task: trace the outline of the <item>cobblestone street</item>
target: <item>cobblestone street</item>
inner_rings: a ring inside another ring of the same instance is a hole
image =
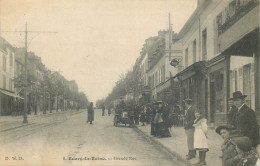
[[[10,141],[7,141],[1,145],[1,155],[0,162],[6,165],[39,165],[40,162],[43,165],[145,165],[149,166],[164,165],[183,165],[169,153],[161,149],[158,145],[154,145],[144,137],[136,132],[133,128],[123,126],[115,127],[113,125],[113,116],[101,116],[101,110],[95,110],[95,120],[92,126],[86,122],[86,111],[72,116],[67,115],[67,119],[49,121],[48,126],[44,123],[40,123],[19,128],[16,128],[17,136],[12,135],[12,137],[18,138],[24,131],[28,133],[21,138]],[[11,133],[12,129],[5,133]],[[8,136],[4,139],[10,139]],[[12,158],[16,156],[16,160]],[[66,116],[61,114],[60,114],[60,116]]]

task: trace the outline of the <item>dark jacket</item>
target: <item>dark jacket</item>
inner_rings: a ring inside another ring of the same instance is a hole
[[[185,120],[184,129],[190,129],[194,128],[193,125],[195,118],[196,120],[195,115],[195,108],[191,106],[187,111],[185,116]]]
[[[247,137],[237,135],[239,134],[234,134],[236,135],[231,136],[226,140],[224,142],[221,147],[223,155],[222,162],[223,166],[242,166],[243,160],[242,162],[242,158],[238,155],[241,154],[242,154],[251,150],[252,145],[251,140]]]
[[[227,123],[234,126],[236,125],[236,115],[238,111],[238,108],[235,106],[233,104],[229,111],[227,115],[227,119],[228,119]]]
[[[88,110],[88,121],[94,121],[94,111],[93,106],[89,105]]]
[[[246,136],[250,138],[252,142],[252,144],[255,148],[258,145],[259,141],[259,126],[257,121],[256,118],[255,112],[245,104],[246,105],[243,105],[241,109],[237,112],[236,117],[236,121],[235,125],[236,129],[240,131],[243,136]]]

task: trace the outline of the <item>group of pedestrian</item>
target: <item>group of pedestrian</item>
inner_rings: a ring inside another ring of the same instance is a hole
[[[222,150],[222,160],[223,166],[238,166],[242,165],[249,166],[254,166],[260,157],[259,153],[257,152],[256,148],[259,144],[259,126],[256,117],[255,112],[245,103],[245,99],[248,95],[244,95],[239,91],[233,92],[233,98],[229,98],[230,109],[227,117],[228,119],[228,123],[220,126],[215,131],[222,137],[224,141],[221,148]]]
[[[227,124],[220,125],[216,128],[216,132],[224,139],[221,149],[223,154],[221,157],[223,166],[240,166],[244,165],[249,166],[254,166],[258,158],[260,158],[259,154],[256,149],[259,144],[259,126],[256,117],[255,112],[251,108],[246,105],[245,100],[247,95],[243,95],[240,91],[233,92],[233,97],[229,99],[230,109],[227,116],[228,121]],[[192,99],[185,99],[184,101],[186,109],[185,112],[185,120],[184,127],[187,138],[187,143],[189,151],[187,155],[187,160],[195,158],[197,150],[199,153],[199,161],[195,165],[201,166],[206,165],[206,152],[209,151],[207,140],[207,121],[205,117],[205,112],[204,108],[196,108],[193,104]]]
[[[145,124],[150,124],[151,120],[151,115],[152,111],[151,108],[151,104],[146,104],[148,105],[144,105],[141,110],[140,119],[141,124],[142,122],[142,126],[145,126]]]
[[[171,137],[170,128],[168,121],[169,115],[169,111],[167,108],[167,103],[166,103],[159,101],[157,102],[155,102],[152,111],[151,109],[152,114],[151,123],[151,135],[161,138],[162,137]]]

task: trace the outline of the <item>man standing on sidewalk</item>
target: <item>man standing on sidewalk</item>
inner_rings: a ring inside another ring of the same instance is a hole
[[[237,91],[233,93],[233,98],[229,99],[234,101],[234,104],[238,109],[236,116],[235,125],[236,129],[240,131],[243,136],[246,136],[251,139],[252,143],[252,145],[256,148],[259,143],[259,127],[258,122],[257,122],[255,113],[251,108],[247,106],[245,102],[245,97],[246,99],[247,95],[243,95],[240,91]]]
[[[194,134],[195,128],[193,126],[195,118],[195,109],[192,105],[192,100],[190,99],[186,99],[184,100],[186,109],[185,114],[185,122],[184,126],[185,132],[187,136],[187,143],[189,152],[187,156],[187,160],[189,160],[193,158],[195,158],[196,152],[194,149]]]

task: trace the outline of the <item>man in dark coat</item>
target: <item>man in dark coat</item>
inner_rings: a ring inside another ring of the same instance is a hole
[[[102,116],[104,116],[105,112],[105,107],[103,103],[102,105]]]
[[[94,115],[93,102],[91,102],[88,108],[88,118],[87,122],[90,122],[91,125],[93,120],[94,122]]]
[[[237,124],[235,124],[236,122],[236,115],[238,111],[238,109],[234,104],[233,100],[229,100],[228,102],[229,106],[229,110],[227,116],[227,123],[234,126]]]
[[[255,148],[259,143],[259,126],[257,121],[256,118],[255,112],[249,107],[245,104],[245,97],[248,95],[244,95],[239,91],[237,91],[233,93],[233,98],[229,99],[234,101],[234,105],[238,108],[238,113],[237,111],[235,125],[236,129],[240,131],[243,136],[246,136],[251,139],[252,143],[252,144]]]
[[[195,158],[196,152],[196,150],[194,150],[194,134],[195,128],[193,126],[195,118],[195,109],[192,105],[192,100],[190,99],[186,99],[184,100],[186,108],[185,118],[185,122],[184,126],[185,132],[187,136],[187,140],[188,148],[189,152],[187,156],[187,160],[189,160],[193,158]]]

